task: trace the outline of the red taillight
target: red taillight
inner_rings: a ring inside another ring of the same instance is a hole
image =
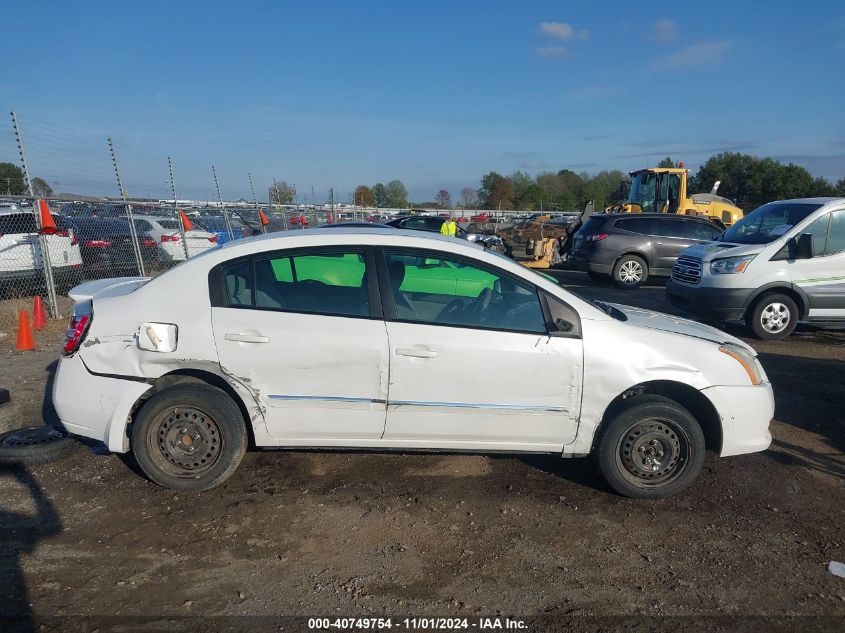
[[[215,235],[208,238],[208,241],[215,244],[217,243],[217,236]]]
[[[93,239],[84,241],[84,245],[89,248],[106,248],[112,246],[112,242],[108,240],[102,239]]]
[[[63,352],[66,356],[75,353],[79,348],[87,333],[93,318],[91,301],[74,305],[72,314],[68,328],[66,332]]]
[[[585,237],[586,241],[591,242],[596,242],[601,241],[608,237],[608,234],[604,233],[600,233],[596,234],[590,234]]]
[[[170,242],[177,242],[181,240],[181,236],[179,234],[167,235],[166,234],[161,236],[161,243]]]
[[[141,245],[147,247],[152,247],[156,246],[156,243],[154,239],[150,237],[146,237],[141,240]]]

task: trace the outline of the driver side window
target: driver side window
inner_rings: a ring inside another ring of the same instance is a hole
[[[545,334],[547,330],[545,320],[536,289],[506,274],[480,267],[437,253],[422,254],[393,252],[386,255],[386,262],[397,318],[402,321]]]

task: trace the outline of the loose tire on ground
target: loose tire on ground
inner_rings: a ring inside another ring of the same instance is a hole
[[[616,285],[622,288],[637,288],[647,280],[649,273],[647,264],[641,257],[634,255],[623,255],[616,263],[613,269],[612,276]]]
[[[31,465],[47,463],[65,457],[77,449],[79,445],[74,439],[70,438],[62,428],[49,426],[35,426],[13,430],[0,434],[0,465]]]
[[[618,493],[631,498],[661,498],[674,495],[685,489],[697,478],[703,463],[705,451],[705,440],[701,427],[689,411],[672,399],[655,395],[642,395],[628,398],[612,419],[603,422],[594,450],[598,468],[609,485]]]
[[[151,480],[164,487],[174,490],[208,490],[222,483],[234,472],[246,451],[247,443],[247,431],[241,411],[227,393],[209,385],[183,384],[173,386],[154,395],[142,406],[132,426],[131,443],[133,453],[140,467]]]
[[[777,340],[787,338],[795,329],[799,316],[799,310],[795,301],[787,295],[779,293],[767,293],[757,300],[747,315],[746,320],[747,324],[758,338],[766,340]]]

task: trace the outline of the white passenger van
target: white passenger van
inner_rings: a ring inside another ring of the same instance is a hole
[[[707,320],[719,322],[743,320],[760,339],[781,339],[791,335],[799,321],[822,325],[845,326],[845,198],[812,198],[773,202],[760,207],[732,226],[717,241],[688,248],[677,259],[665,291],[672,302]]]

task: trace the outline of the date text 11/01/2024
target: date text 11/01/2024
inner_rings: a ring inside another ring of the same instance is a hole
[[[525,630],[529,627],[524,620],[498,617],[483,617],[475,619],[459,618],[414,617],[409,618],[308,618],[308,628],[312,630],[387,630],[391,629],[420,630],[466,630],[470,629],[487,630]]]

